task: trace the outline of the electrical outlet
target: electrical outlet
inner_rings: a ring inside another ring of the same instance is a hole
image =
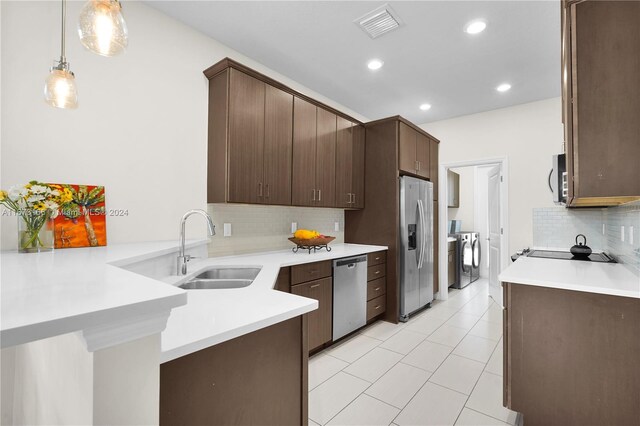
[[[625,229],[623,224],[621,227],[621,241],[624,242],[625,240]]]
[[[635,227],[631,226],[629,228],[629,244],[633,245],[634,243],[634,228]]]
[[[297,222],[292,222],[291,225],[291,232],[292,234],[296,232],[297,230]]]
[[[340,230],[339,222],[335,222],[334,225],[334,231],[339,232]]]
[[[232,223],[224,223],[223,226],[223,236],[225,237],[229,237],[232,235],[231,224]]]

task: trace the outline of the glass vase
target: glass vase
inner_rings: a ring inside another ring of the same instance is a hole
[[[18,251],[22,253],[34,253],[52,251],[54,247],[54,220],[51,216],[51,212],[30,211],[26,211],[18,214]]]

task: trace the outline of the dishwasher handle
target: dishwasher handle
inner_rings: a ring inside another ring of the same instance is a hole
[[[357,264],[358,263],[366,262],[367,260],[367,256],[358,256],[360,257],[355,257],[335,260],[334,263],[334,267],[341,267],[346,266],[350,269],[354,268]]]

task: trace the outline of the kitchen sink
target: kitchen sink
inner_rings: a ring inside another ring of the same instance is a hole
[[[260,268],[250,267],[232,267],[228,268],[222,267],[214,267],[203,271],[193,278],[178,287],[189,290],[206,289],[221,289],[242,288],[250,285],[261,270]]]

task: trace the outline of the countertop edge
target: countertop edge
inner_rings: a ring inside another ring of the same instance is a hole
[[[640,277],[631,272],[625,265],[617,263],[572,263],[577,261],[552,259],[532,258],[525,257],[519,258],[506,269],[498,275],[498,280],[502,283],[510,283],[589,293],[640,299]],[[582,265],[578,270],[576,265]],[[559,276],[555,279],[554,274]]]
[[[162,364],[199,351],[262,329],[310,312],[318,308],[318,302],[314,300],[307,304],[281,314],[272,316],[260,321],[246,324],[242,326],[187,344],[160,352],[160,364]]]
[[[341,243],[340,246],[354,252],[345,254],[337,251],[317,253],[320,257],[301,257],[292,261],[276,262],[270,259],[262,263],[255,257],[268,256],[290,255],[299,256],[299,253],[287,253],[282,250],[268,252],[252,253],[235,256],[214,257],[203,259],[193,273],[202,268],[206,264],[234,264],[243,263],[241,259],[247,259],[246,265],[259,265],[268,269],[269,274],[261,277],[260,281],[264,286],[267,282],[270,288],[262,288],[263,291],[279,291],[274,289],[278,274],[281,268],[317,262],[332,260],[388,250],[387,246],[368,245],[347,243]],[[161,363],[167,362],[261,329],[317,309],[318,302],[308,298],[311,302],[275,315],[268,315],[263,318],[236,327],[232,327],[204,338],[186,343],[168,344],[165,339],[167,330],[163,331],[163,342],[161,346]],[[281,294],[301,299],[301,297],[286,293]],[[176,316],[172,315],[168,321],[177,321]],[[176,285],[170,282],[164,281],[169,285]],[[188,309],[188,304],[181,309]],[[165,345],[169,348],[164,349]]]

